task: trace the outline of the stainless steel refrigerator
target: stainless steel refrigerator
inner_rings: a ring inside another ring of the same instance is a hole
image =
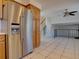
[[[32,36],[33,30],[33,16],[31,10],[25,10],[24,9],[23,14],[21,21],[21,34],[22,48],[23,56],[25,56],[33,51],[33,40]]]
[[[32,39],[32,35],[33,31],[32,33],[33,29],[32,25],[33,21],[32,23],[33,18],[32,15],[33,17],[31,10],[29,10],[26,8],[16,3],[12,2],[8,2],[6,5],[7,9],[4,9],[8,12],[6,12],[8,16],[7,21],[7,26],[6,24],[7,28],[7,29],[9,44],[9,59],[19,59],[24,56],[28,54],[33,51],[33,44]]]

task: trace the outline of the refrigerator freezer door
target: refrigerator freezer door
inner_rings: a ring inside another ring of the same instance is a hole
[[[32,18],[33,20],[32,14],[30,10],[26,10],[28,11],[26,13],[25,11],[24,18],[22,21],[22,31],[23,43],[23,56],[24,56],[33,51],[33,48],[32,35],[33,30],[32,25]]]

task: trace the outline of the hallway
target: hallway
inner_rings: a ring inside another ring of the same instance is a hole
[[[57,38],[53,39],[55,38],[49,38],[51,39],[47,38],[48,39],[45,38],[42,42],[40,47],[35,49],[32,54],[29,55],[22,59],[79,59],[79,45],[78,47],[79,43],[79,40],[78,39],[68,38]]]

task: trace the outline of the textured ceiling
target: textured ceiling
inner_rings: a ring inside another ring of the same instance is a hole
[[[53,9],[56,8],[60,8],[64,6],[65,7],[69,5],[76,4],[78,4],[79,2],[79,0],[35,0],[38,2],[42,5],[43,10],[53,8]]]
[[[70,11],[76,11],[74,10],[79,11],[79,0],[36,0],[37,2],[41,4],[42,8],[42,10],[41,15],[46,17],[48,21],[46,21],[52,24],[63,23],[77,23],[78,22],[79,24],[79,19],[78,21],[79,17],[79,13],[77,14],[75,15],[77,16],[71,17],[73,16],[63,17],[64,13],[64,10],[67,9]]]
[[[42,8],[42,14],[44,14],[48,16],[49,17],[51,17],[52,14],[56,12],[57,14],[58,11],[62,11],[60,12],[64,11],[64,9],[77,10],[79,10],[79,0],[36,0],[37,2],[41,4]]]

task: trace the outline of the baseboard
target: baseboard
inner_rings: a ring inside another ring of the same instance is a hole
[[[22,59],[32,53],[33,53],[33,51],[21,57],[20,59]]]
[[[79,37],[75,37],[75,39],[79,39]]]

